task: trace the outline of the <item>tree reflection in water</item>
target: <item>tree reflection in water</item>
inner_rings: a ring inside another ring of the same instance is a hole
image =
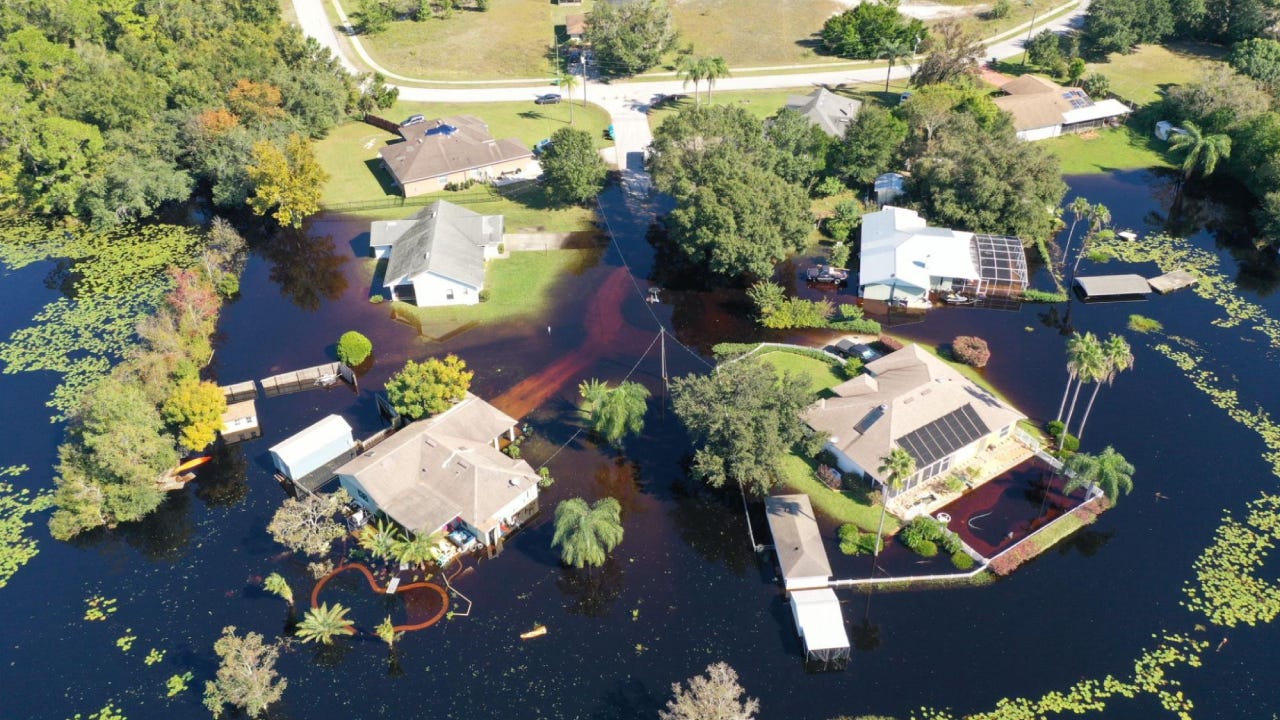
[[[672,517],[681,539],[706,560],[723,565],[736,575],[740,576],[756,564],[756,556],[749,540],[740,498],[735,490],[729,489],[721,493],[713,494],[698,488],[687,489],[679,485],[676,490],[677,502],[672,512]]]
[[[567,566],[561,567],[561,573],[556,582],[557,587],[570,603],[566,607],[568,613],[590,617],[605,617],[622,592],[623,576],[622,566],[614,557],[610,557],[603,566],[596,568],[575,568]]]
[[[264,256],[272,263],[269,278],[280,286],[282,294],[299,307],[308,311],[318,310],[323,300],[336,300],[348,288],[348,280],[342,268],[350,258],[350,252],[339,252],[331,235],[309,237],[304,230],[285,228],[264,245]]]
[[[248,496],[247,470],[248,466],[247,459],[241,446],[217,443],[211,453],[213,459],[206,465],[196,470],[196,478],[194,482],[194,494],[208,507],[232,507],[243,501]]]
[[[71,541],[74,546],[84,548],[93,547],[109,557],[121,555],[122,543],[138,552],[148,560],[155,562],[174,563],[180,559],[193,534],[194,528],[190,505],[190,494],[184,491],[170,492],[158,508],[140,521],[120,524],[116,529],[100,528],[77,536]]]

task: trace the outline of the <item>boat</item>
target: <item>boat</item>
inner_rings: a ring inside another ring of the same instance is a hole
[[[520,634],[520,638],[523,640],[527,640],[543,636],[547,633],[547,629],[545,625],[540,624],[531,630]]]
[[[181,474],[186,471],[204,464],[208,462],[212,459],[212,456],[200,456],[189,460],[179,465],[174,471],[175,474]]]
[[[968,304],[973,302],[973,299],[965,295],[957,293],[947,293],[943,300],[948,304],[957,305]]]

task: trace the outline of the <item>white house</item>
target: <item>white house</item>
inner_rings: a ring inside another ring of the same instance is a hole
[[[387,259],[384,283],[393,300],[403,300],[420,306],[467,305],[478,303],[484,286],[486,261],[498,257],[505,225],[501,215],[482,215],[445,201],[437,201],[407,220],[374,222],[371,226],[370,245],[374,258]]]
[[[380,512],[416,535],[463,527],[485,545],[492,545],[536,513],[539,476],[526,461],[513,459],[496,449],[501,434],[512,435],[517,421],[470,393],[464,400],[440,415],[414,422],[336,470],[341,485],[355,500],[372,512]]]
[[[1027,285],[1029,276],[1022,244],[1017,238],[977,234],[970,232],[931,227],[915,211],[886,205],[881,211],[865,214],[862,219],[859,279],[859,295],[864,298],[917,308],[930,308],[929,292],[968,292],[975,296],[990,294],[1019,294]]]
[[[270,456],[274,465],[280,473],[291,480],[298,480],[355,447],[351,426],[340,416],[330,415],[270,448]]]
[[[993,99],[996,105],[1011,115],[1019,140],[1035,141],[1115,124],[1132,111],[1123,103],[1112,98],[1094,102],[1081,88],[1059,86],[1050,80],[1032,75],[1023,75],[999,86],[1004,95]]]
[[[969,380],[920,346],[913,344],[865,365],[865,373],[833,388],[834,397],[820,399],[805,411],[804,420],[815,430],[829,433],[827,449],[835,456],[840,471],[862,475],[883,486],[885,481],[878,469],[892,449],[901,448],[913,457],[918,471],[902,483],[901,492],[940,475],[976,456],[992,443],[1010,435],[1023,414]]]

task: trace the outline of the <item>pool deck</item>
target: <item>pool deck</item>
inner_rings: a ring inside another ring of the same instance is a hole
[[[1067,479],[1043,461],[1034,456],[993,481],[978,487],[941,509],[952,518],[948,527],[976,552],[989,559],[1081,504],[1086,498],[1086,491],[1080,488],[1068,496],[1060,492]]]

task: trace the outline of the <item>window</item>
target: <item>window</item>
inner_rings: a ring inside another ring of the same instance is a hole
[[[454,290],[451,288],[446,290],[446,300],[454,300]]]
[[[999,436],[1001,438],[1006,438],[1010,433],[1012,426],[1006,426],[1001,429]]]

